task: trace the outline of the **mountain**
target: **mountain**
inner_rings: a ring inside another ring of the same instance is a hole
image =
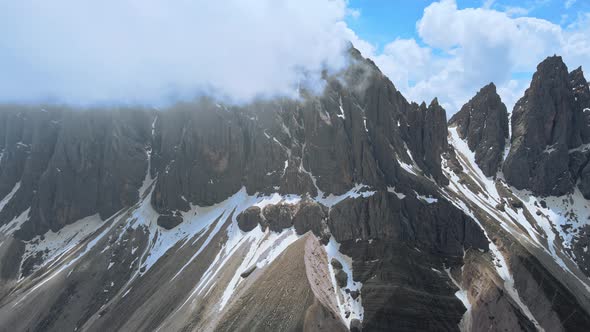
[[[530,87],[526,90],[525,95],[516,103],[512,117],[512,130],[511,147],[505,162],[503,169],[507,182],[519,189],[529,189],[537,195],[553,195],[558,196],[571,192],[579,178],[583,184],[588,183],[587,173],[581,172],[576,166],[583,167],[574,163],[572,172],[569,168],[570,153],[590,142],[586,135],[588,122],[581,119],[586,115],[584,109],[588,107],[588,86],[580,71],[569,74],[566,66],[560,57],[554,56],[548,58],[538,66]],[[585,198],[590,198],[589,193],[585,190]]]
[[[496,91],[495,85],[492,83],[484,87],[449,120],[449,125],[457,127],[457,131],[461,139],[466,140],[471,151],[474,151],[475,161],[484,175],[492,177],[496,175],[503,160],[503,154],[505,149],[506,141],[509,137],[508,116],[507,110]]]
[[[259,100],[243,106],[225,105],[210,99],[178,104],[164,110],[137,108],[79,110],[65,107],[4,105],[0,113],[0,285],[0,326],[6,331],[126,331],[131,330],[194,331],[423,331],[427,330],[502,331],[590,331],[589,174],[590,93],[581,68],[569,73],[559,56],[546,59],[539,67],[529,88],[510,116],[492,84],[485,87],[447,123],[446,113],[435,98],[430,104],[409,103],[382,72],[353,48],[348,69],[325,77],[325,89],[320,96],[302,89],[300,99]]]

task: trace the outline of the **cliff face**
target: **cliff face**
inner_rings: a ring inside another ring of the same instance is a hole
[[[571,272],[557,270],[558,258],[551,256],[551,245],[522,230],[528,227],[544,233],[539,214],[511,189],[501,190],[502,179],[490,180],[499,168],[508,132],[506,110],[492,85],[483,88],[446,126],[446,113],[435,98],[428,106],[408,102],[374,64],[352,48],[349,69],[325,77],[326,88],[319,96],[303,90],[300,100],[278,99],[239,106],[222,105],[208,99],[176,105],[165,110],[137,109],[76,110],[57,107],[25,107],[6,105],[0,114],[0,197],[0,236],[5,245],[0,247],[0,323],[15,330],[231,330],[236,329],[343,330],[456,330],[462,327],[492,326],[497,329],[528,330],[538,325],[568,330],[573,320],[577,326],[590,327],[588,294],[580,291],[580,270],[585,266],[582,242],[555,242],[561,253],[576,252],[577,261],[562,256]],[[559,125],[550,131],[572,159],[577,148],[581,157],[565,166],[572,179],[586,170],[584,127],[571,136],[569,130],[578,103],[550,109]],[[523,114],[511,148],[512,159],[521,158],[514,142],[536,143],[536,120],[532,108]],[[578,95],[581,105],[587,89],[564,91],[550,87],[549,94]],[[565,83],[581,82],[583,76],[565,71]],[[542,92],[553,73],[535,76]],[[521,215],[528,215],[531,224],[514,224]],[[567,318],[564,309],[577,312],[574,318]],[[560,115],[572,106],[571,117]],[[563,299],[558,306],[549,299]]]
[[[512,129],[511,148],[503,167],[503,171],[508,183],[519,189],[529,189],[536,194],[545,196],[552,195],[559,196],[572,191],[578,179],[582,177],[582,183],[586,183],[586,174],[577,167],[569,171],[570,153],[580,147],[587,138],[587,122],[582,120],[586,114],[582,105],[587,94],[587,82],[584,89],[584,80],[581,72],[568,74],[567,68],[560,57],[549,57],[539,65],[529,88],[515,106],[512,116]],[[572,159],[587,159],[586,154],[582,157],[575,155]],[[588,193],[584,190],[587,198]]]
[[[475,161],[479,167],[486,176],[495,176],[501,165],[506,142],[509,137],[508,119],[508,115],[506,107],[502,102],[494,84],[492,83],[484,87],[450,119],[449,126],[457,126],[457,130],[461,138],[466,139],[470,149],[475,152]]]

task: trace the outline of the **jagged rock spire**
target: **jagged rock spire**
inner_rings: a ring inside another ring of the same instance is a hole
[[[507,109],[497,93],[495,83],[490,83],[484,87],[450,119],[449,124],[456,127],[460,137],[467,140],[468,145],[471,150],[475,152],[475,160],[486,176],[495,176],[500,166],[505,145],[506,140],[509,134]]]
[[[510,184],[519,189],[529,189],[540,195],[562,195],[572,190],[574,182],[568,168],[568,150],[580,146],[580,126],[575,122],[576,105],[567,67],[559,56],[554,56],[546,59],[538,65],[530,86],[526,91],[524,96],[516,103],[512,116],[512,129],[511,148],[503,168],[505,178]]]

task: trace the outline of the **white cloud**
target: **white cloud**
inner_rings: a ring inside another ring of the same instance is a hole
[[[300,81],[318,84],[320,71],[327,66],[336,69],[345,65],[344,51],[350,41],[366,56],[372,58],[408,99],[419,102],[437,97],[449,114],[453,114],[484,85],[493,81],[510,110],[530,81],[526,73],[531,73],[542,59],[553,54],[561,54],[571,69],[580,65],[590,69],[590,13],[581,14],[567,27],[531,17],[514,17],[506,8],[492,0],[482,1],[482,8],[459,9],[454,0],[443,0],[430,4],[417,24],[418,37],[414,39],[395,39],[380,51],[376,46],[360,38],[343,20],[360,16],[360,11],[348,7],[347,0],[233,0],[212,2],[203,0],[104,0],[100,2],[73,0],[55,0],[50,3],[40,0],[0,1],[0,101],[36,101],[49,97],[73,103],[122,102],[158,103],[171,99],[192,98],[197,92],[213,94],[239,103],[259,96],[293,95]],[[530,2],[540,6],[544,0]]]
[[[197,91],[212,93],[238,101],[244,101],[260,95],[292,94],[300,80],[317,78],[323,66],[339,67],[345,64],[344,52],[349,32],[342,20],[348,15],[357,15],[347,9],[346,0],[263,0],[259,1],[117,0],[90,1],[70,0],[24,0],[0,2],[0,100],[32,101],[52,97],[62,101],[77,103],[122,102],[158,103],[169,98],[191,98]]]
[[[347,11],[347,15],[355,19],[358,19],[360,17],[361,13],[362,12],[358,9],[352,8],[348,8]]]
[[[473,8],[459,9],[454,0],[443,0],[432,4],[425,9],[423,16],[417,24],[419,40],[396,40],[387,46],[382,53],[372,55],[375,61],[409,99],[419,102],[437,97],[446,109],[448,114],[453,114],[484,85],[493,82],[498,86],[498,91],[510,110],[528,85],[531,78],[521,73],[533,73],[536,65],[546,57],[555,54],[562,55],[571,70],[580,65],[590,69],[590,14],[580,15],[575,23],[566,28],[545,20],[529,17],[512,17],[505,12],[483,8]]]

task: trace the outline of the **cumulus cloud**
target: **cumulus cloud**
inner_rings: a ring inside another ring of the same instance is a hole
[[[350,11],[345,0],[263,0],[251,1],[229,0],[225,1],[185,0],[106,0],[98,1],[76,0],[22,0],[0,2],[0,101],[53,101],[88,104],[117,102],[153,104],[183,98],[191,98],[200,93],[212,94],[236,102],[246,101],[259,96],[293,95],[301,81],[314,82],[325,67],[336,69],[345,65],[344,52],[351,32],[342,21],[348,15],[356,16],[358,12]]]
[[[416,25],[417,37],[406,39],[396,38],[381,49],[359,37],[344,21],[363,15],[358,9],[350,8],[347,0],[233,0],[221,1],[191,0],[56,0],[49,2],[40,0],[0,1],[0,102],[26,102],[53,101],[80,104],[113,103],[159,104],[208,94],[233,102],[247,102],[257,97],[294,96],[300,83],[321,88],[320,74],[323,69],[337,70],[346,65],[345,51],[350,40],[365,56],[372,58],[408,99],[419,102],[437,97],[449,115],[454,113],[484,85],[493,80],[509,109],[523,93],[538,62],[551,54],[561,54],[571,69],[580,65],[590,69],[590,13],[580,13],[569,26],[561,26],[542,19],[515,15],[512,10],[492,0],[483,0],[480,8],[458,8],[456,0],[441,0],[428,5]],[[545,0],[534,0],[531,4],[540,5]]]
[[[590,14],[580,15],[574,24],[564,27],[541,19],[529,17],[512,17],[508,12],[491,9],[493,2],[485,2],[481,8],[471,8],[459,9],[454,0],[443,0],[431,4],[425,9],[422,17],[417,24],[418,39],[397,40],[386,46],[383,52],[372,55],[376,62],[408,98],[416,101],[429,100],[437,96],[449,114],[453,114],[484,85],[490,82],[496,83],[500,94],[510,110],[518,98],[522,96],[538,63],[549,55],[560,54],[571,69],[580,65],[590,69]]]

